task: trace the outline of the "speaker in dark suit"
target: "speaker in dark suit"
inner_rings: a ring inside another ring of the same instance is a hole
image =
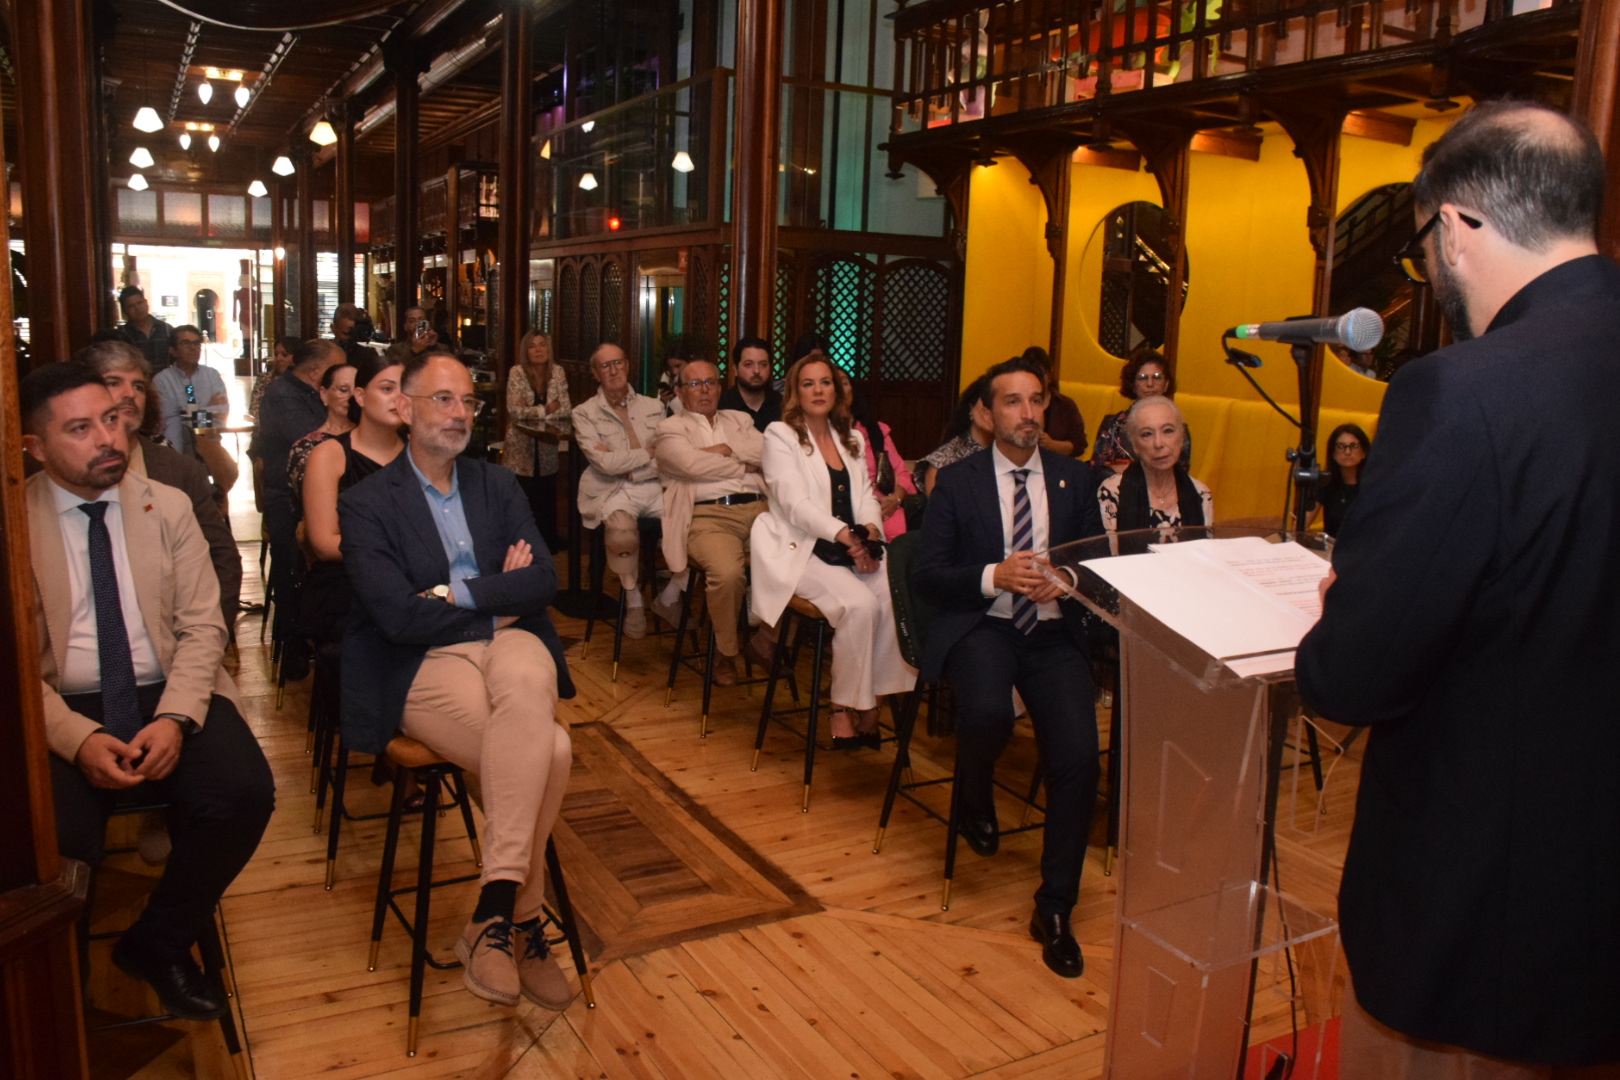
[[[1086,466],[1039,448],[1045,381],[1039,367],[1017,359],[992,368],[985,393],[996,426],[993,446],[942,470],[931,496],[913,566],[914,585],[939,611],[925,632],[921,676],[932,682],[949,669],[957,704],[957,796],[964,836],[976,853],[993,854],[999,842],[992,792],[994,764],[1010,740],[1014,723],[1012,691],[1018,689],[1033,722],[1047,788],[1047,812],[1032,935],[1044,944],[1046,964],[1061,976],[1078,977],[1084,962],[1068,926],[1076,902],[1099,773],[1094,700],[1080,607],[1040,573],[1035,552],[1103,532],[1093,478]]]

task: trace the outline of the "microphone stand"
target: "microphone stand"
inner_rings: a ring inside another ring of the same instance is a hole
[[[1315,490],[1320,473],[1316,460],[1314,427],[1301,422],[1274,400],[1249,372],[1248,368],[1261,366],[1258,357],[1233,347],[1227,334],[1222,334],[1222,346],[1228,362],[1240,372],[1262,398],[1278,413],[1301,432],[1299,445],[1285,452],[1290,465],[1289,477],[1282,514],[1283,532],[1288,533],[1291,508],[1295,515],[1294,529],[1305,531],[1310,511],[1308,504],[1309,493]],[[1301,412],[1310,399],[1310,364],[1311,344],[1291,344],[1291,354],[1299,373]],[[1298,491],[1297,507],[1294,502],[1296,487]]]

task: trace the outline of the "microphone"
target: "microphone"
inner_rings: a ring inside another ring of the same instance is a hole
[[[1343,346],[1358,352],[1369,351],[1381,341],[1384,329],[1383,322],[1378,313],[1368,308],[1357,308],[1337,317],[1304,318],[1239,325],[1228,331],[1226,335],[1240,339],[1262,340],[1293,344],[1326,344]]]

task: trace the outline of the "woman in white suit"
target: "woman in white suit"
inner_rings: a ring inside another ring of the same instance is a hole
[[[796,362],[787,374],[783,419],[766,427],[762,469],[769,496],[769,511],[756,519],[751,531],[752,607],[758,618],[774,625],[795,593],[816,606],[837,631],[831,666],[833,711],[831,726],[835,748],[877,747],[878,701],[882,695],[910,691],[917,675],[901,658],[884,564],[865,543],[865,537],[883,539],[881,508],[870,482],[861,434],[853,425],[850,409],[852,392],[848,377],[816,351]]]

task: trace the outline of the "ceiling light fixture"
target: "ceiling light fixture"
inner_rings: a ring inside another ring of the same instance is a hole
[[[213,93],[213,87],[209,81],[205,80],[198,84],[197,94],[202,104],[207,105],[211,100]]]
[[[322,119],[314,125],[309,134],[310,141],[322,146],[331,145],[338,141],[337,133],[329,121]]]
[[[147,148],[143,146],[136,148],[129,158],[130,163],[140,169],[151,168],[154,164],[154,158]]]
[[[133,126],[142,132],[151,133],[161,130],[165,125],[153,107],[148,105],[140,107],[133,121]]]
[[[672,162],[672,168],[677,171],[683,173],[691,173],[695,168],[695,164],[687,151],[682,150],[676,153]]]
[[[260,198],[264,197],[268,194],[268,190],[265,184],[259,179],[255,178],[249,185],[247,190],[250,195],[256,198]]]
[[[289,176],[295,173],[296,167],[287,155],[279,155],[271,167],[271,171],[276,174],[282,176]]]
[[[593,172],[587,171],[581,178],[578,183],[579,188],[586,191],[594,190],[599,186]]]
[[[211,152],[217,152],[220,145],[220,137],[216,134],[210,134],[208,140],[208,145]]]
[[[127,182],[127,187],[132,190],[139,191],[144,191],[150,186],[143,174],[137,172],[132,175]]]
[[[190,132],[182,132],[179,137],[179,144],[183,150],[190,150],[192,139]]]
[[[239,85],[234,93],[234,98],[238,108],[246,108],[251,99],[252,93],[250,89],[244,85]]]

